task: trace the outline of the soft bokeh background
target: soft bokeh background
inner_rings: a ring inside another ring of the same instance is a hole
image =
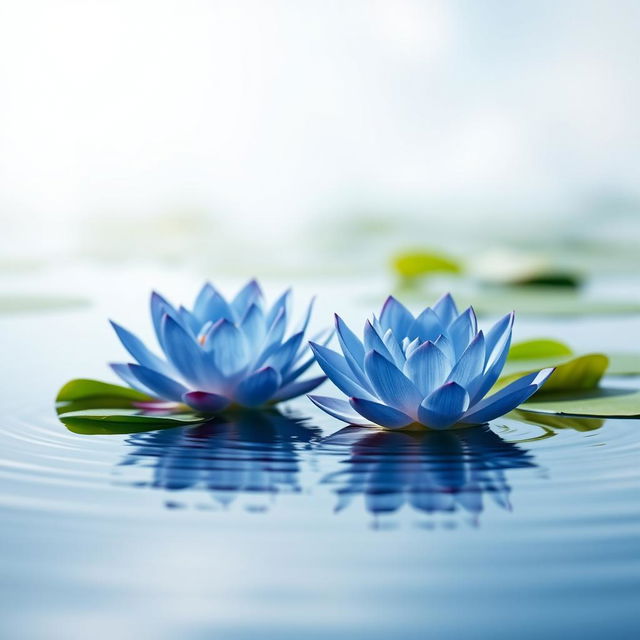
[[[599,243],[605,254],[634,249],[640,236],[639,3],[634,0],[497,1],[393,0],[341,1],[217,0],[0,0],[0,251],[7,268],[39,262],[158,260],[194,264],[203,272],[330,271],[386,264],[388,253],[410,245],[459,253],[484,247],[531,245],[536,250],[562,252],[569,246]]]

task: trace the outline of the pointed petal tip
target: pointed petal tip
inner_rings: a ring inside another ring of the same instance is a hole
[[[261,373],[269,372],[270,373],[272,372],[277,374],[279,372],[272,366],[268,365],[260,368],[254,371],[254,374]]]
[[[556,369],[556,367],[550,367],[542,369],[538,373],[538,374],[532,382],[531,384],[537,385],[538,387],[542,386]]]
[[[443,293],[437,300],[435,304],[437,304],[446,300],[448,300],[452,302],[454,302],[454,300],[453,296],[450,291],[446,291],[448,292]]]
[[[122,368],[126,368],[128,369],[131,365],[131,363],[110,362],[106,364],[111,368],[111,369],[115,371],[118,369]]]

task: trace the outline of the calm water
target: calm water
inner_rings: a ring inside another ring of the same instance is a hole
[[[0,559],[1,563],[0,638],[217,638],[226,639],[549,638],[637,638],[640,628],[640,421],[566,420],[549,426],[529,414],[499,419],[488,428],[446,433],[405,434],[346,427],[301,400],[283,407],[283,411],[193,427],[127,435],[95,436],[73,434],[57,421],[51,401],[58,387],[69,378],[87,376],[110,378],[103,363],[122,354],[103,319],[111,314],[144,334],[146,304],[115,293],[89,310],[0,318],[5,363],[0,430]],[[614,342],[637,331],[638,319],[557,324],[554,333],[585,341],[600,326]],[[549,326],[521,322],[522,335],[538,335]],[[339,309],[355,320],[363,314],[350,302]]]

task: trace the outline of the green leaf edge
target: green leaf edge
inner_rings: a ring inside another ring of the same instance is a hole
[[[540,358],[553,357],[569,356],[573,355],[573,350],[565,343],[555,339],[549,338],[537,338],[518,342],[511,345],[507,361],[528,360]]]
[[[121,398],[133,401],[146,402],[155,400],[155,398],[135,390],[131,388],[91,379],[80,378],[71,380],[64,385],[59,391],[56,397],[56,403],[70,402],[79,400],[103,398]]]
[[[609,365],[609,359],[605,354],[595,353],[579,356],[555,366],[555,370],[534,397],[561,392],[570,392],[590,390],[597,388]],[[554,377],[558,380],[562,379],[563,375],[586,364],[591,364],[591,370],[588,377],[582,376],[578,378],[577,383],[569,386],[559,386],[559,383],[554,384]],[[517,379],[541,369],[534,368],[508,374],[500,378],[494,387],[493,391],[499,390]]]

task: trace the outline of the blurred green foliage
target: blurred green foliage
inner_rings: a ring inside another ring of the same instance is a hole
[[[462,273],[463,269],[459,262],[448,256],[442,254],[431,252],[416,250],[414,251],[408,251],[396,254],[391,261],[394,272],[402,278],[410,280],[426,276],[435,273],[450,273],[457,274]]]

